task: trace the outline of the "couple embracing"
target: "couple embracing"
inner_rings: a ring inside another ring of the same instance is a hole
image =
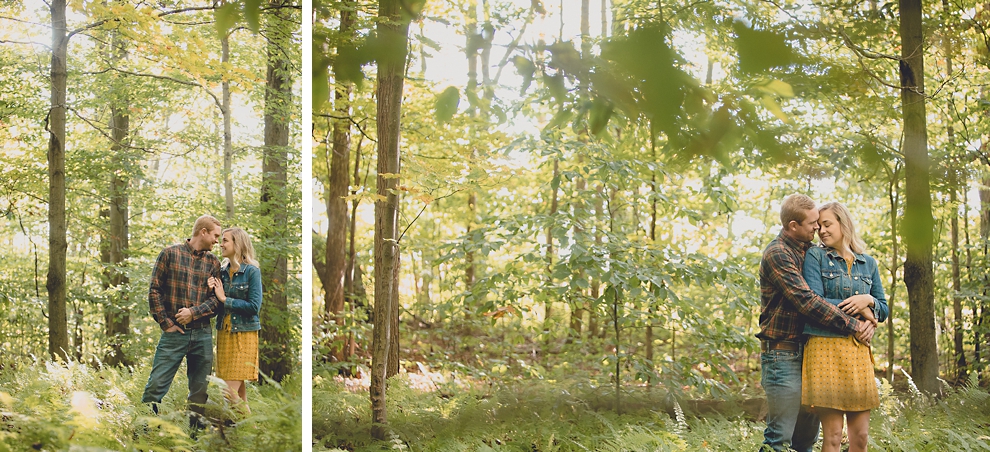
[[[243,415],[249,414],[245,381],[258,379],[258,337],[262,296],[261,274],[248,233],[239,228],[222,229],[220,221],[208,214],[196,219],[191,236],[182,243],[167,247],[159,254],[150,278],[149,301],[151,314],[162,330],[153,361],[153,366],[141,403],[150,403],[154,413],[158,414],[158,406],[168,391],[182,361],[186,358],[189,393],[190,425],[193,429],[205,427],[203,416],[207,399],[208,376],[215,368],[216,376],[226,382],[225,396],[235,410]],[[210,319],[217,316],[216,364],[214,360],[212,329]],[[223,263],[211,251],[219,240]]]
[[[800,452],[810,452],[817,439],[820,425],[823,431],[823,452],[840,451],[844,422],[848,424],[849,452],[867,450],[870,410],[879,406],[870,342],[878,323],[885,320],[889,311],[880,280],[876,260],[865,254],[865,245],[858,235],[848,210],[841,204],[833,202],[818,206],[808,196],[796,194],[786,197],[779,212],[783,229],[764,251],[760,268],[761,301],[760,332],[757,336],[761,343],[761,383],[767,395],[768,409],[763,449],[784,450],[789,447]],[[817,232],[822,246],[811,245]]]

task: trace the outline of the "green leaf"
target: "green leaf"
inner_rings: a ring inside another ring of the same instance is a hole
[[[543,132],[551,131],[558,128],[562,125],[566,123],[574,114],[572,110],[568,109],[563,109],[558,112],[547,125],[543,128]]]
[[[559,104],[563,104],[567,99],[567,90],[564,81],[563,75],[559,73],[553,76],[544,73],[543,79],[545,84],[548,88],[553,99]]]
[[[219,36],[226,36],[238,21],[240,18],[240,12],[237,7],[239,5],[232,3],[228,3],[223,5],[215,10],[215,25]]]
[[[438,122],[443,123],[449,122],[457,110],[460,98],[458,88],[449,85],[439,96],[438,94],[435,104],[435,116]]]
[[[260,29],[261,0],[244,0],[243,11],[245,20],[250,30],[255,33],[259,33]]]
[[[314,65],[312,81],[312,103],[314,111],[319,111],[322,107],[329,99],[330,90],[329,85],[329,74],[326,66]]]
[[[789,84],[780,80],[773,80],[768,83],[757,87],[761,91],[768,94],[773,94],[789,98],[794,96],[794,92],[792,86]]]
[[[535,64],[530,60],[521,56],[515,56],[512,60],[518,74],[524,79],[520,90],[520,94],[524,94],[533,80],[536,69]]]
[[[779,119],[784,122],[789,124],[790,120],[776,101],[771,95],[764,95],[761,99],[761,103],[769,110]]]
[[[787,45],[784,35],[773,31],[755,30],[738,21],[734,21],[733,27],[737,35],[736,45],[739,56],[740,69],[744,72],[759,73],[775,67],[783,67],[791,64],[794,57],[792,49]]]
[[[597,136],[606,126],[613,113],[614,109],[611,103],[597,97],[592,104],[589,115],[589,126],[591,134]]]

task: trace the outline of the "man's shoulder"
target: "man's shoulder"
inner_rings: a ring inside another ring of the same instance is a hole
[[[778,236],[773,239],[765,248],[763,254],[763,258],[766,259],[770,258],[776,255],[785,254],[790,254],[790,247]]]

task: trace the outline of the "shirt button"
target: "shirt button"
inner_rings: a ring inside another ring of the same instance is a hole
[[[858,276],[853,278],[856,280],[858,280]]]
[[[855,294],[859,294],[859,291],[855,291]]]

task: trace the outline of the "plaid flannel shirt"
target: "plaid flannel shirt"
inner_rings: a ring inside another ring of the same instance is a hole
[[[811,290],[803,277],[803,265],[805,254],[812,244],[799,241],[786,235],[782,231],[765,249],[760,267],[761,304],[762,308],[759,320],[761,332],[756,335],[760,339],[777,341],[781,340],[803,342],[805,338],[802,334],[806,318],[816,319],[820,324],[851,334],[855,332],[859,322],[822,298]]]
[[[213,316],[219,304],[214,291],[208,287],[207,281],[210,276],[219,277],[220,267],[220,260],[208,251],[194,251],[187,238],[186,242],[167,247],[159,254],[151,275],[149,294],[150,311],[154,319],[161,327],[163,331],[178,324],[174,317],[180,308],[186,307],[191,310],[193,319],[185,328],[198,328],[209,327],[209,317]]]

